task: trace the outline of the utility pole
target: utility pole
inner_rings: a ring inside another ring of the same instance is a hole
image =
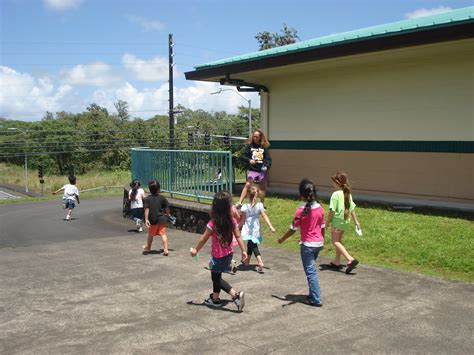
[[[173,55],[174,57],[173,50],[174,45],[173,40],[173,35],[169,33],[169,148],[172,149],[174,148],[174,138],[175,134],[174,125],[174,107],[173,94],[174,96],[173,87]]]

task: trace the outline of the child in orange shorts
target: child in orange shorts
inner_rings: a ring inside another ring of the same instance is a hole
[[[169,203],[165,197],[159,194],[160,190],[160,186],[159,181],[153,180],[149,182],[149,188],[150,194],[144,201],[144,214],[146,227],[148,228],[148,235],[146,243],[143,247],[143,254],[146,255],[150,253],[154,236],[158,235],[161,237],[163,245],[163,255],[167,257],[169,253],[168,248],[168,242],[166,232],[166,226],[170,214]]]

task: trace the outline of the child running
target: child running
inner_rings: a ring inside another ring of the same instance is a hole
[[[301,247],[300,252],[303,265],[306,275],[309,288],[309,295],[303,303],[317,307],[322,307],[320,289],[317,271],[316,262],[319,252],[323,249],[325,228],[324,217],[324,211],[321,205],[316,201],[317,197],[316,188],[312,182],[305,178],[299,183],[299,190],[300,198],[306,202],[306,203],[297,208],[292,224],[289,229],[283,236],[278,239],[278,243],[282,243],[289,237],[294,234],[297,228],[300,227],[301,238],[300,243]]]
[[[242,217],[239,225],[242,226],[241,233],[242,239],[247,241],[247,251],[248,255],[246,259],[242,260],[245,265],[249,264],[252,253],[255,255],[258,263],[258,272],[263,274],[264,263],[260,252],[258,246],[262,241],[263,237],[259,218],[261,215],[271,230],[274,234],[275,230],[270,221],[261,202],[258,202],[259,190],[256,185],[251,185],[248,189],[248,197],[249,203],[244,204],[241,208],[241,213]]]
[[[139,179],[134,179],[130,185],[131,189],[129,192],[130,210],[138,232],[142,232],[143,230],[142,225],[144,217],[144,212],[143,201],[145,198],[145,193],[141,186]]]
[[[213,307],[221,307],[223,304],[219,297],[221,290],[223,290],[231,296],[233,301],[236,305],[239,312],[243,310],[245,303],[245,294],[241,291],[237,291],[227,282],[222,277],[222,272],[228,272],[231,268],[231,262],[233,255],[232,239],[235,238],[241,250],[241,255],[242,259],[248,258],[245,247],[240,235],[237,223],[231,216],[231,200],[226,192],[217,192],[214,197],[211,209],[211,219],[208,223],[205,231],[199,240],[196,246],[190,250],[191,256],[195,257],[211,236],[211,256],[209,264],[213,286],[213,291],[204,302],[207,305]]]
[[[148,235],[146,243],[143,247],[143,254],[146,255],[150,253],[154,236],[158,235],[161,237],[163,245],[163,256],[169,256],[167,235],[166,234],[166,225],[170,215],[169,202],[165,197],[159,194],[160,190],[160,183],[156,180],[152,180],[148,183],[150,194],[144,201],[144,209],[145,223],[148,230]]]
[[[79,192],[76,186],[76,176],[68,176],[69,184],[64,185],[63,187],[53,192],[54,195],[58,193],[63,190],[64,190],[63,196],[63,200],[64,208],[68,210],[66,218],[66,222],[71,220],[72,212],[76,205],[76,200],[78,205],[79,203],[80,205]]]
[[[356,206],[352,199],[351,190],[349,183],[347,174],[343,172],[338,172],[331,177],[334,187],[338,189],[331,196],[328,216],[326,224],[329,226],[332,222],[331,231],[332,243],[336,249],[335,260],[330,264],[333,268],[342,269],[342,265],[340,263],[340,258],[342,254],[347,260],[347,265],[345,273],[348,274],[358,265],[359,261],[350,255],[342,243],[342,240],[344,233],[348,228],[350,224],[350,218],[351,214],[357,227],[360,228],[360,224],[358,220],[354,209]]]

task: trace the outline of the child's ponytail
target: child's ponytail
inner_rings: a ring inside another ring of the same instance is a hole
[[[342,188],[344,195],[344,220],[348,220],[349,219],[350,211],[349,212],[350,206],[350,196],[351,192],[350,187],[348,183],[347,183],[343,185]]]
[[[138,179],[134,179],[130,184],[131,189],[132,188],[130,196],[131,200],[135,200],[138,192],[138,188],[140,187],[140,183]]]
[[[350,215],[350,204],[351,188],[349,184],[347,174],[343,172],[337,172],[336,174],[331,177],[332,181],[339,186],[342,190],[344,194],[344,220],[348,220]]]
[[[317,195],[316,188],[312,181],[306,178],[302,179],[299,185],[299,191],[300,195],[304,197],[306,202],[305,206],[301,215],[301,218],[305,216],[310,212],[313,202],[317,199]]]

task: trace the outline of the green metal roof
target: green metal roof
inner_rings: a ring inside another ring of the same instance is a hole
[[[471,6],[440,14],[405,20],[356,30],[322,37],[314,39],[303,41],[288,45],[242,55],[216,61],[197,66],[194,69],[203,69],[253,60],[257,59],[303,51],[320,47],[328,47],[343,43],[364,40],[375,37],[379,37],[392,36],[409,32],[415,32],[433,28],[437,28],[450,25],[454,23],[469,22],[473,20],[474,16],[474,6]]]

